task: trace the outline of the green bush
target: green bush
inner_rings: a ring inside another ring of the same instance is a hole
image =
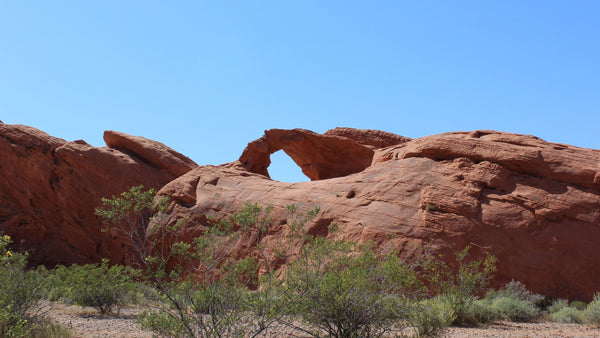
[[[595,294],[593,301],[588,304],[586,308],[583,312],[583,319],[585,323],[596,326],[600,326],[600,294]]]
[[[558,300],[554,300],[550,306],[547,309],[550,314],[553,314],[558,312],[564,308],[570,307],[569,306],[568,300],[564,299],[556,299]]]
[[[578,310],[583,311],[587,306],[587,304],[583,302],[579,301],[574,301],[570,303],[570,306]]]
[[[143,329],[148,329],[164,336],[173,337],[187,336],[192,337],[219,337],[242,336],[242,329],[244,325],[241,315],[246,308],[246,300],[247,294],[244,289],[233,286],[223,282],[218,282],[208,285],[190,281],[184,281],[165,284],[167,288],[161,294],[160,302],[171,306],[144,312],[137,318]]]
[[[75,265],[68,267],[61,266],[56,269],[56,276],[63,280],[63,287],[62,298],[72,302],[83,307],[92,307],[99,311],[103,315],[111,312],[116,309],[117,310],[136,294],[137,284],[132,278],[133,272],[130,268],[118,265],[111,266],[107,260],[103,260],[101,265],[95,264],[90,264],[81,266]]]
[[[452,324],[466,326],[479,324],[487,315],[479,317],[475,310],[474,303],[481,292],[485,289],[496,270],[496,265],[497,259],[493,256],[487,253],[482,259],[469,259],[468,253],[471,248],[468,246],[456,253],[456,266],[451,266],[443,262],[440,257],[432,257],[423,265],[425,277],[433,291],[438,293],[441,302],[445,302],[452,307],[455,315],[455,319]]]
[[[473,326],[487,323],[491,321],[502,319],[503,317],[498,308],[488,300],[480,300],[475,297],[466,297],[453,293],[443,294],[432,298],[437,302],[442,303],[453,310],[454,315],[454,319],[451,324],[461,326]]]
[[[516,298],[510,297],[506,297],[502,296],[502,297],[497,298],[493,301],[492,305],[497,308],[500,314],[506,319],[511,321],[520,322],[529,322],[536,318],[539,314],[539,310],[535,305],[528,301]]]
[[[421,301],[413,305],[408,316],[408,324],[415,329],[416,334],[420,337],[434,335],[453,323],[456,318],[454,310],[450,303],[439,297],[434,297],[434,298]]]
[[[242,209],[223,219],[209,218],[209,224],[201,236],[193,239],[192,243],[176,242],[171,246],[171,255],[184,263],[193,262],[194,267],[193,274],[177,267],[169,271],[164,268],[167,257],[160,254],[147,257],[150,268],[159,267],[153,274],[150,284],[156,288],[162,306],[146,312],[140,320],[143,326],[160,334],[170,336],[235,336],[240,335],[255,336],[266,332],[272,324],[293,311],[295,302],[291,289],[285,286],[276,278],[272,263],[277,259],[286,258],[295,243],[304,243],[306,223],[316,215],[318,208],[303,214],[297,214],[294,206],[287,207],[292,216],[286,225],[290,231],[290,238],[281,238],[283,242],[274,259],[260,241],[269,232],[272,225],[269,215],[271,207],[262,208],[255,203],[246,203]],[[232,250],[242,237],[245,241],[244,245],[261,259],[251,257],[241,260],[232,259]],[[258,274],[259,267],[264,271],[259,281]]]
[[[297,311],[307,325],[311,327],[313,334],[319,336],[324,332],[330,337],[367,337],[376,336],[385,331],[399,329],[402,324],[400,319],[407,319],[408,315],[406,299],[414,298],[422,287],[413,269],[394,254],[379,257],[368,248],[361,247],[354,243],[334,241],[318,237],[313,240],[307,250],[306,258],[295,261],[288,270],[287,283],[298,287],[294,288],[299,291]]]
[[[570,323],[579,324],[583,322],[583,312],[573,307],[562,307],[561,309],[553,313],[551,313],[551,317],[553,321],[563,323]]]
[[[513,280],[512,281],[504,285],[501,289],[496,291],[492,290],[486,294],[486,297],[491,298],[499,298],[503,297],[516,299],[527,302],[540,307],[544,299],[544,296],[530,292],[522,282]]]
[[[34,328],[30,325],[26,319],[13,311],[6,305],[2,304],[0,308],[0,336],[5,337],[24,337],[31,336]]]
[[[484,324],[498,320],[504,319],[504,317],[500,311],[499,308],[494,305],[493,302],[488,299],[479,299],[474,302],[471,310],[472,316],[476,319],[478,323]]]
[[[49,322],[45,315],[49,309],[45,302],[51,289],[51,285],[49,281],[49,272],[43,267],[33,270],[26,270],[27,255],[9,250],[11,240],[9,236],[0,234],[0,337],[47,336],[52,329],[57,327]]]
[[[487,318],[490,321],[502,319],[520,322],[528,322],[534,319],[540,314],[540,310],[538,306],[545,297],[529,292],[526,287],[520,282],[514,280],[504,285],[500,290],[492,290],[488,291],[483,299],[478,301],[481,306],[479,312],[479,317]],[[556,306],[560,306],[557,302]]]

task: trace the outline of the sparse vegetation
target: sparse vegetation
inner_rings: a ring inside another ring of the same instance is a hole
[[[583,322],[583,315],[582,311],[574,307],[567,306],[562,308],[554,313],[551,313],[551,317],[553,321],[563,323],[568,323],[579,324]]]
[[[27,254],[15,252],[8,248],[12,241],[9,236],[0,233],[0,337],[26,337],[31,336],[48,337],[62,332],[59,327],[50,323],[46,316],[49,309],[47,301],[52,286],[49,282],[49,272],[42,266],[34,270],[26,270]]]
[[[583,312],[583,318],[584,322],[590,325],[596,326],[600,326],[600,294],[595,294],[593,301],[589,303]]]
[[[438,332],[451,325],[455,321],[456,317],[454,310],[451,304],[437,297],[428,299],[425,299],[413,304],[408,315],[408,324],[415,329],[415,333],[420,337],[434,335]]]
[[[310,329],[310,334],[321,337],[324,333],[333,337],[366,337],[377,336],[386,331],[401,329],[408,318],[408,314],[412,309],[408,303],[417,299],[422,291],[422,286],[412,266],[402,261],[393,253],[379,257],[369,248],[352,243],[316,238],[308,245],[306,258],[300,258],[291,264],[287,278],[287,283],[298,285],[297,290],[301,290],[305,293],[299,296],[298,312]]]
[[[101,314],[111,313],[143,294],[145,311],[137,318],[142,327],[162,336],[179,337],[253,337],[268,333],[274,326],[305,335],[340,337],[375,337],[383,334],[402,335],[411,332],[420,337],[434,335],[450,325],[469,326],[501,320],[525,322],[536,320],[547,306],[548,317],[557,322],[600,325],[600,295],[589,304],[556,299],[550,306],[547,298],[532,293],[520,282],[512,281],[499,290],[490,290],[481,298],[495,272],[496,258],[485,253],[476,259],[469,255],[472,249],[468,246],[456,253],[455,262],[445,263],[443,257],[426,254],[419,260],[404,261],[397,252],[378,252],[375,244],[347,242],[309,234],[309,226],[319,212],[318,208],[301,213],[295,205],[287,206],[286,236],[270,241],[270,248],[265,247],[263,239],[272,231],[271,207],[262,207],[255,203],[245,204],[239,211],[221,219],[211,219],[202,235],[188,242],[180,241],[179,233],[185,219],[168,226],[165,200],[153,206],[154,191],[144,191],[141,186],[111,199],[103,199],[103,207],[96,212],[107,221],[105,230],[127,237],[132,249],[131,264],[139,270],[111,264],[105,260],[100,264],[64,266],[48,271],[42,267],[35,270],[25,270],[28,255],[9,251],[10,237],[0,237],[0,277],[4,282],[0,287],[0,336],[12,337],[35,336],[68,336],[68,332],[46,320],[44,305],[50,298],[94,308]],[[148,232],[170,242],[166,248],[152,249],[145,241]],[[233,251],[241,241],[252,254],[244,259],[234,259]],[[332,223],[326,233],[335,235],[338,226]],[[284,263],[285,269],[278,269]]]
[[[107,260],[103,260],[102,264],[74,265],[69,267],[59,266],[55,271],[55,281],[62,284],[61,298],[74,303],[83,307],[91,307],[97,310],[102,315],[108,314],[118,309],[128,301],[132,299],[135,293],[137,284],[133,280],[133,269],[118,265],[110,266]]]
[[[457,325],[475,325],[480,323],[487,318],[489,314],[487,312],[481,316],[474,311],[481,308],[474,305],[479,294],[486,288],[496,269],[496,258],[490,254],[486,254],[483,258],[477,260],[468,258],[468,252],[472,248],[468,246],[456,253],[456,263],[457,267],[450,266],[442,261],[441,257],[433,257],[424,264],[425,276],[431,288],[430,292],[438,294],[438,301],[445,302],[453,309],[455,318],[452,324]]]
[[[500,290],[491,290],[487,292],[485,298],[479,302],[484,308],[487,307],[487,313],[491,315],[487,318],[491,321],[500,319],[518,322],[528,322],[533,320],[540,315],[540,305],[544,297],[540,295],[532,293],[526,289],[525,285],[518,281],[513,280],[505,285]]]
[[[493,301],[492,306],[498,309],[498,311],[502,318],[508,320],[518,322],[529,322],[536,318],[539,314],[539,311],[535,305],[531,302],[514,297],[509,297],[504,296],[497,298]]]

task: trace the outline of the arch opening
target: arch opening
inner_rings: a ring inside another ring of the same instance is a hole
[[[301,168],[282,150],[280,150],[270,155],[270,160],[271,162],[267,169],[270,177],[274,180],[282,182],[294,183],[299,182],[305,182],[310,180],[307,176],[303,174]]]

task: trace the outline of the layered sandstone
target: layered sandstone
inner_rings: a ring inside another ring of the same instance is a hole
[[[94,214],[94,209],[100,205],[102,197],[117,195],[133,186],[142,185],[148,188],[159,188],[179,175],[195,167],[195,163],[158,142],[114,132],[107,132],[105,136],[110,147],[96,148],[83,141],[70,142],[54,137],[34,128],[20,125],[9,125],[0,123],[0,230],[13,237],[15,247],[30,252],[30,263],[47,265],[96,262],[105,256],[115,262],[123,262],[128,249],[124,241],[110,233],[101,233],[102,223]]]
[[[600,287],[600,187],[599,173],[600,151],[547,142],[532,136],[489,131],[447,133],[413,140],[376,132],[347,129],[318,134],[308,130],[267,130],[262,138],[250,143],[238,161],[219,166],[201,166],[174,180],[159,191],[159,197],[171,197],[171,222],[187,216],[188,222],[183,231],[188,238],[201,233],[206,223],[206,215],[221,217],[238,209],[247,201],[273,206],[274,225],[263,241],[268,246],[281,236],[286,217],[285,206],[293,203],[306,210],[318,205],[322,210],[310,228],[311,233],[329,236],[329,225],[337,224],[344,230],[336,235],[354,241],[375,241],[380,249],[394,248],[406,255],[418,252],[422,246],[428,245],[451,257],[453,252],[471,244],[475,257],[489,251],[499,259],[496,283],[517,279],[527,284],[533,291],[556,297],[588,300]],[[282,149],[299,164],[312,182],[288,183],[271,180],[268,176],[269,154]],[[236,249],[238,255],[250,254],[242,242]]]

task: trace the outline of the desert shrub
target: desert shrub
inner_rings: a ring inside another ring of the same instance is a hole
[[[297,309],[304,322],[311,328],[310,334],[320,336],[324,332],[333,337],[367,337],[376,336],[383,332],[400,328],[400,319],[408,319],[407,300],[414,297],[421,289],[421,285],[413,269],[394,254],[378,256],[368,248],[360,247],[356,243],[336,241],[318,237],[313,240],[307,249],[307,255],[291,264],[288,270],[287,284],[298,285],[297,290],[302,290],[303,294],[299,299]]]
[[[33,327],[29,325],[27,320],[13,311],[7,306],[3,305],[0,309],[0,336],[5,337],[24,337],[32,335]]]
[[[535,319],[539,314],[539,310],[534,304],[529,301],[513,297],[500,296],[493,301],[492,305],[497,308],[498,312],[502,315],[502,317],[508,320],[518,322],[529,322]]]
[[[551,317],[553,321],[563,323],[570,323],[579,324],[583,322],[583,312],[573,307],[567,307],[563,307],[559,310],[551,313]]]
[[[151,330],[164,336],[173,337],[185,336],[192,337],[230,337],[243,335],[242,314],[245,307],[247,294],[244,289],[221,282],[205,285],[190,281],[174,283],[168,283],[168,289],[161,292],[161,301],[171,305],[169,308],[160,308],[142,313],[138,320],[143,328]]]
[[[600,326],[600,294],[595,294],[593,301],[589,303],[583,312],[583,319],[586,324],[597,326]]]
[[[550,306],[549,305],[547,309],[550,314],[553,314],[560,311],[560,310],[569,306],[568,300],[564,299],[556,299],[558,300],[553,300],[552,304]]]
[[[439,297],[435,297],[430,299],[426,299],[419,302],[413,303],[408,316],[408,324],[413,327],[417,336],[420,337],[434,335],[445,328],[452,324],[456,318],[453,307],[450,303]]]
[[[479,313],[478,318],[490,321],[502,319],[521,322],[529,322],[539,315],[540,311],[537,305],[540,304],[544,297],[530,292],[526,288],[521,282],[514,280],[504,285],[500,290],[492,290],[488,291],[482,300],[476,301],[481,307],[475,312]],[[481,320],[482,324],[487,321]]]
[[[433,298],[436,302],[445,304],[445,307],[452,308],[454,315],[454,319],[451,324],[461,326],[473,326],[486,323],[503,318],[502,314],[494,304],[488,300],[484,299],[482,300],[475,297],[467,297],[452,293],[437,295],[437,296]]]
[[[486,294],[486,297],[491,298],[499,298],[503,297],[516,299],[530,303],[539,307],[541,307],[542,303],[544,299],[544,296],[530,292],[522,282],[513,280],[506,284],[500,289],[496,291],[492,290]]]
[[[574,301],[570,303],[570,307],[572,307],[578,310],[583,311],[587,306],[587,304],[581,301]]]
[[[103,260],[101,264],[75,265],[68,267],[61,266],[56,269],[56,275],[60,277],[63,281],[63,289],[62,298],[70,300],[74,303],[83,307],[93,307],[102,314],[108,314],[124,305],[129,299],[135,295],[137,287],[137,283],[133,280],[133,272],[130,268],[118,265],[110,265],[107,260]]]
[[[182,262],[193,262],[194,270],[186,272],[178,268],[166,271],[165,257],[159,254],[147,257],[148,265],[155,271],[150,284],[155,287],[163,306],[148,310],[140,319],[143,326],[163,335],[172,336],[233,336],[242,334],[252,337],[266,332],[273,323],[292,313],[297,301],[294,292],[294,286],[285,285],[276,277],[273,267],[275,261],[289,259],[291,251],[306,242],[307,223],[319,212],[318,208],[302,213],[298,212],[295,206],[287,206],[290,216],[286,225],[289,233],[272,254],[261,242],[273,224],[269,215],[271,207],[261,207],[255,203],[246,203],[240,210],[222,219],[209,218],[209,225],[202,234],[190,243],[174,242],[169,253]],[[231,259],[232,250],[241,239],[256,256],[240,260]],[[262,268],[262,276],[258,278],[258,269]]]
[[[180,223],[170,226],[163,224],[166,220],[167,199],[162,199],[154,203],[155,189],[144,190],[144,186],[134,186],[128,191],[124,192],[119,195],[101,199],[102,205],[95,209],[95,214],[103,220],[104,226],[101,230],[128,242],[130,250],[126,254],[127,263],[136,268],[149,269],[147,257],[151,256],[152,247],[147,241],[148,233],[153,231],[150,221],[155,220],[156,230],[160,231],[163,240],[170,235],[182,224]],[[159,253],[166,259],[168,254],[163,251]],[[155,243],[162,249],[161,243]]]
[[[468,254],[470,247],[468,246],[456,253],[456,268],[445,263],[438,257],[431,257],[423,266],[425,278],[428,282],[432,291],[438,293],[441,301],[446,303],[453,308],[455,318],[452,325],[475,325],[480,323],[481,318],[474,311],[474,303],[477,299],[479,294],[485,289],[496,270],[496,265],[497,259],[490,254],[486,254],[482,259],[469,259]]]
[[[498,307],[494,305],[494,303],[488,299],[479,299],[472,303],[474,304],[471,309],[472,317],[476,319],[477,322],[483,324],[491,322],[498,320],[504,319],[504,318]]]
[[[479,324],[479,321],[473,312],[473,308],[476,297],[472,296],[468,296],[462,295],[455,293],[447,293],[436,296],[438,301],[447,304],[446,306],[452,308],[454,315],[454,320],[451,324],[455,325],[464,326],[468,326],[475,325]]]
[[[51,285],[49,281],[49,272],[43,267],[31,270],[26,270],[27,260],[27,254],[19,253],[8,249],[12,239],[8,236],[0,234],[0,336],[7,337],[44,336],[53,326],[45,316],[49,308],[44,301],[48,296]]]

